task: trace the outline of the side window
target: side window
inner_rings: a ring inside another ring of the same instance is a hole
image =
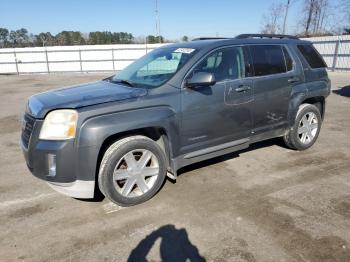
[[[293,60],[290,55],[287,49],[283,46],[283,51],[285,59],[285,60],[287,71],[292,71],[293,69]]]
[[[282,73],[286,72],[286,66],[281,46],[277,45],[256,45],[250,47],[252,55],[253,65],[255,76],[262,76],[266,75]]]
[[[312,45],[298,45],[297,47],[312,69],[313,68],[322,68],[327,67],[323,60],[319,54]]]
[[[246,73],[244,54],[242,47],[230,47],[228,48],[221,49],[212,53],[196,66],[193,72],[208,72],[213,73],[217,82],[225,80],[232,80],[241,78],[245,77]]]

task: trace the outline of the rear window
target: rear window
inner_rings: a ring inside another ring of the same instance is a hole
[[[286,72],[286,65],[283,52],[281,46],[277,45],[258,45],[254,46],[250,46],[255,74],[255,76],[261,76],[275,74],[282,73]]]
[[[321,57],[312,45],[298,45],[297,47],[312,69],[313,68],[323,68],[328,66],[326,65]]]

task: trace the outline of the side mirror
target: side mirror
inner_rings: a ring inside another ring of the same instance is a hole
[[[200,86],[205,87],[213,85],[216,83],[215,77],[212,73],[206,72],[196,72],[191,78],[186,81],[186,87],[191,88],[199,87]]]

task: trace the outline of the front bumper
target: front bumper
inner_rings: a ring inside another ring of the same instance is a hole
[[[51,188],[60,193],[71,197],[84,199],[93,198],[94,196],[95,181],[87,181],[77,180],[71,183],[62,183],[48,182],[48,184]]]
[[[62,141],[50,141],[38,139],[42,124],[42,120],[36,120],[33,126],[29,141],[23,141],[23,135],[21,141],[21,146],[27,166],[32,174],[38,178],[45,181],[55,190],[63,194],[76,198],[94,198],[95,181],[96,159],[94,156],[94,148],[87,147],[81,148],[77,148],[74,139]],[[54,155],[55,163],[55,174],[50,173],[51,164],[50,159]]]

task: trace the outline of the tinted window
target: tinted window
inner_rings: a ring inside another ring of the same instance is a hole
[[[286,72],[286,67],[284,57],[281,46],[275,45],[258,45],[254,46],[250,46],[251,50],[253,62],[254,71],[256,76],[262,76],[266,75],[282,73]]]
[[[293,70],[293,61],[289,53],[285,47],[283,47],[283,49],[285,60],[287,71],[289,71]]]
[[[225,80],[231,80],[244,77],[246,74],[244,55],[243,49],[240,47],[231,47],[227,48],[221,49],[212,53],[196,66],[193,72],[208,72],[213,73],[217,82]]]
[[[312,45],[298,45],[298,48],[312,69],[313,68],[320,68],[327,67],[323,60],[316,50],[314,48]]]

